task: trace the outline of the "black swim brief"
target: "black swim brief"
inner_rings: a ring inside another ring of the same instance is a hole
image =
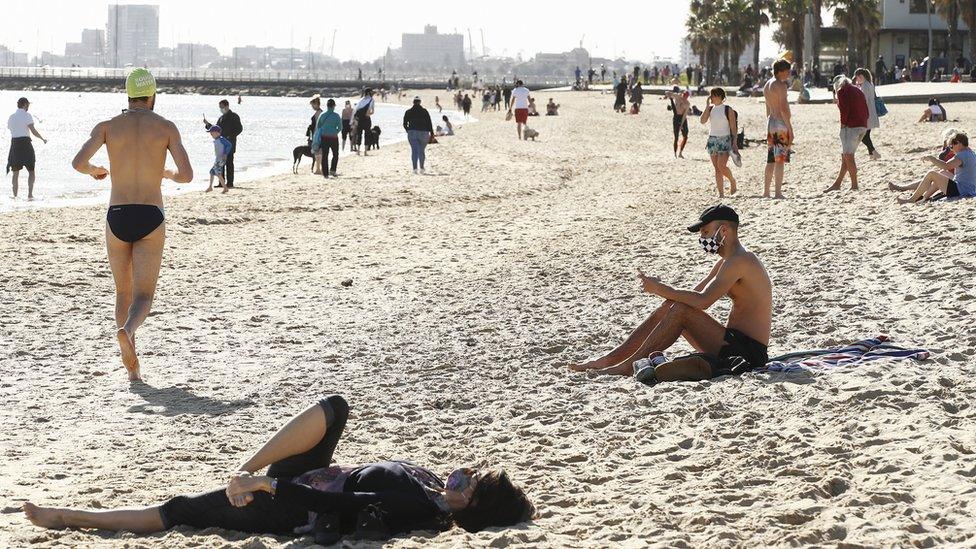
[[[140,204],[110,205],[107,216],[107,222],[112,233],[119,239],[126,242],[133,243],[145,238],[164,222],[164,214],[162,209],[154,205]]]
[[[725,375],[738,375],[757,368],[765,366],[768,361],[767,346],[759,342],[736,329],[727,328],[724,337],[725,345],[719,350],[719,365],[713,365],[713,377]]]

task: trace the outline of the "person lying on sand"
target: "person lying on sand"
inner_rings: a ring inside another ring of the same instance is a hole
[[[949,140],[954,154],[951,160],[944,162],[931,155],[922,158],[938,168],[930,171],[922,180],[910,198],[896,198],[899,204],[912,203],[930,199],[937,193],[942,193],[947,197],[976,197],[976,153],[969,148],[968,136],[962,132],[958,132]],[[953,171],[952,177],[948,176],[946,172]]]
[[[651,381],[684,381],[701,380],[729,374],[739,374],[766,364],[771,324],[772,289],[768,275],[759,258],[740,243],[738,236],[739,217],[733,209],[724,205],[716,205],[705,210],[689,231],[699,233],[699,242],[706,252],[718,254],[720,258],[706,277],[691,291],[672,288],[655,277],[649,277],[639,271],[639,279],[645,292],[659,296],[665,300],[621,345],[603,357],[586,363],[569,366],[574,371],[592,371],[603,374],[634,375],[633,362],[652,355],[658,359],[681,335],[701,354],[700,360],[657,361]],[[725,328],[704,311],[720,298],[727,295],[732,301],[732,308]]]
[[[179,132],[175,124],[153,112],[156,98],[156,83],[152,74],[144,68],[137,68],[128,75],[126,82],[128,108],[120,115],[96,125],[72,162],[73,169],[99,180],[109,175],[109,170],[89,162],[102,145],[106,146],[112,171],[110,201],[106,224],[107,251],[116,289],[115,315],[118,341],[123,363],[131,380],[141,380],[139,361],[135,349],[135,333],[149,315],[160,269],[165,237],[165,221],[160,181],[165,178],[180,183],[192,182],[193,172]],[[164,169],[167,151],[172,155],[178,170]]]
[[[293,535],[315,530],[317,544],[337,543],[341,535],[353,532],[361,522],[361,512],[374,505],[382,509],[384,530],[388,536],[420,529],[448,530],[454,523],[470,532],[532,520],[535,510],[521,488],[515,486],[504,471],[457,468],[445,480],[423,468],[407,462],[389,461],[354,467],[333,466],[332,457],[347,421],[349,408],[342,396],[332,394],[307,408],[277,431],[263,446],[241,465],[226,487],[196,496],[177,496],[160,505],[139,508],[106,510],[86,510],[37,506],[29,502],[23,506],[27,517],[35,525],[50,529],[90,528],[148,534],[184,525],[202,529],[213,527],[259,534]],[[270,465],[265,475],[253,474]]]
[[[958,131],[954,128],[948,128],[942,132],[943,145],[942,149],[936,158],[943,162],[948,162],[953,158],[955,153],[952,148],[950,141]],[[900,185],[893,183],[888,184],[889,190],[898,192],[915,191],[921,183],[919,181],[904,185]],[[938,170],[944,175],[951,180],[954,176],[954,169],[948,169],[944,170]]]

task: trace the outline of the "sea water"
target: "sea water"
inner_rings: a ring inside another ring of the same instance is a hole
[[[293,161],[292,150],[307,143],[305,133],[313,115],[308,98],[264,97],[244,97],[239,105],[236,96],[188,95],[161,94],[157,98],[154,111],[177,124],[194,170],[194,181],[185,185],[163,180],[163,195],[205,190],[214,158],[213,138],[204,130],[203,117],[215,124],[219,116],[218,102],[226,97],[231,103],[231,109],[240,116],[244,130],[238,138],[235,156],[235,184],[290,171]],[[71,161],[96,124],[120,113],[127,105],[124,93],[72,92],[0,90],[0,122],[14,112],[18,97],[27,97],[31,103],[29,111],[35,118],[35,127],[48,143],[33,137],[36,161],[35,201],[27,202],[27,171],[20,171],[18,199],[12,199],[9,173],[0,179],[0,212],[33,208],[108,203],[110,180],[99,181],[73,170]],[[406,140],[401,120],[407,104],[377,103],[372,124],[381,128],[381,145]],[[0,128],[0,165],[6,166],[10,135],[4,123]],[[110,168],[104,145],[90,162]],[[464,122],[461,113],[444,110],[454,125],[458,126]],[[306,173],[311,169],[311,159],[303,156],[299,170]],[[440,124],[440,113],[428,106],[435,125]],[[341,112],[345,98],[337,98],[337,111]],[[174,167],[172,159],[167,158],[167,167]],[[357,98],[349,98],[355,106]]]

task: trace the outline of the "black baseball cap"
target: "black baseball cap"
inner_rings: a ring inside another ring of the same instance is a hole
[[[713,221],[729,221],[739,223],[739,216],[732,208],[723,204],[719,204],[706,208],[699,217],[699,222],[688,227],[688,232],[699,232],[703,226]]]

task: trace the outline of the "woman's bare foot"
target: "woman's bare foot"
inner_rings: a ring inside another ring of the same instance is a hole
[[[23,507],[26,517],[34,524],[41,527],[51,529],[63,529],[67,527],[63,517],[63,510],[54,508],[39,507],[27,501]]]
[[[823,193],[827,193],[840,190],[840,184],[834,184],[824,190]]]
[[[730,196],[735,195],[737,191],[737,185],[734,181],[730,183],[730,193],[729,191]]]
[[[140,367],[134,344],[134,337],[130,336],[124,327],[117,330],[117,336],[122,356],[122,362],[128,372],[130,381],[141,381]]]

